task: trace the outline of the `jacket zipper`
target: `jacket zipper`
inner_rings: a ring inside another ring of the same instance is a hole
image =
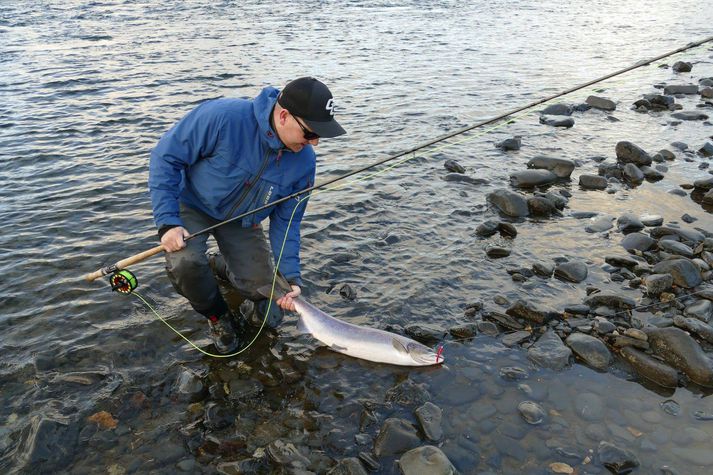
[[[259,170],[257,175],[252,181],[248,181],[245,185],[243,192],[229,212],[226,217],[226,219],[230,219],[241,203],[242,203],[257,180],[259,180],[265,169],[268,163],[270,154],[270,149],[268,148],[266,152],[265,157]]]

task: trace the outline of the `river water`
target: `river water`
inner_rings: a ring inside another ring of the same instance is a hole
[[[641,462],[640,473],[711,473],[713,422],[696,419],[695,412],[713,413],[711,398],[695,386],[666,391],[638,381],[622,363],[600,373],[576,362],[559,373],[532,365],[525,349],[504,347],[499,338],[481,335],[467,341],[445,341],[445,366],[419,370],[371,364],[331,352],[296,332],[290,316],[277,333],[265,335],[243,356],[227,362],[200,356],[135,299],[110,293],[105,282],[84,283],[81,275],[156,245],[147,189],[148,153],[163,132],[199,102],[216,97],[253,97],[267,84],[279,87],[297,76],[313,75],[328,83],[336,98],[338,118],[349,134],[319,144],[318,175],[330,178],[458,128],[711,35],[713,11],[697,1],[622,2],[606,0],[484,2],[430,1],[408,2],[334,0],[330,2],[156,2],[122,1],[3,2],[0,6],[0,245],[0,396],[0,465],[2,471],[89,473],[216,473],[220,464],[254,458],[256,471],[292,473],[287,466],[265,461],[263,448],[278,441],[291,444],[310,461],[305,467],[320,474],[342,459],[372,452],[374,439],[386,418],[399,417],[416,424],[414,409],[428,399],[443,410],[441,449],[461,473],[550,473],[551,462],[568,463],[580,473],[606,473],[595,457],[601,440],[632,451]],[[713,50],[709,44],[568,96],[562,102],[581,103],[593,91],[619,102],[615,112],[590,111],[576,115],[573,129],[542,126],[534,113],[485,133],[482,129],[426,150],[392,170],[312,197],[303,226],[304,293],[315,305],[346,321],[380,328],[425,325],[443,332],[468,320],[463,309],[477,300],[499,312],[520,297],[557,309],[582,300],[588,286],[621,290],[603,266],[605,255],[623,254],[619,233],[589,235],[571,212],[658,214],[680,224],[684,212],[698,218],[693,225],[713,232],[713,216],[689,198],[666,193],[680,184],[709,176],[696,161],[671,161],[665,180],[613,193],[580,191],[575,175],[597,172],[591,156],[614,158],[615,142],[628,139],[653,152],[679,140],[699,148],[713,133],[713,128],[700,121],[674,125],[666,115],[637,114],[628,107],[660,82],[686,83],[713,76]],[[579,161],[571,184],[562,185],[573,195],[562,218],[519,221],[509,258],[490,261],[483,252],[487,242],[474,237],[475,226],[495,216],[484,197],[540,153]],[[158,256],[134,267],[142,293],[173,326],[206,346],[205,324],[171,288]],[[578,285],[549,279],[514,283],[505,270],[565,256],[589,262],[589,278]],[[177,396],[176,380],[187,368],[196,373],[212,394],[195,405]],[[461,162],[468,175],[489,180],[483,186],[443,181],[445,158]],[[543,424],[528,426],[516,408],[524,400],[537,401],[548,414]],[[201,432],[205,408],[217,403],[230,423]],[[507,154],[493,147],[497,140],[522,135],[523,149]],[[679,75],[658,65],[682,59],[694,62],[693,72]],[[104,431],[87,417],[105,410],[119,423]],[[378,473],[399,473],[395,455],[377,457]],[[500,372],[511,365],[525,369],[526,379],[512,381]],[[331,289],[348,283],[358,296],[349,301]],[[676,100],[693,111],[698,97]]]

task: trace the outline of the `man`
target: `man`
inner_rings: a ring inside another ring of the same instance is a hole
[[[191,234],[309,187],[314,184],[316,159],[313,149],[322,137],[335,137],[346,133],[334,118],[333,97],[326,85],[310,76],[291,81],[281,92],[268,86],[254,100],[220,99],[203,102],[166,132],[150,155],[149,182],[154,218],[162,245],[166,250],[166,267],[169,277],[177,292],[187,298],[194,309],[207,318],[211,337],[217,350],[225,355],[241,346],[233,325],[233,316],[221,295],[207,256],[207,234],[183,241]],[[255,290],[272,282],[273,268],[267,243],[260,222],[270,217],[269,238],[275,261],[280,257],[279,270],[291,285],[292,291],[276,302],[283,310],[294,310],[294,299],[300,294],[302,285],[299,258],[300,236],[299,230],[307,200],[292,199],[211,231],[221,252],[211,264],[242,294],[254,300],[261,299]],[[263,300],[255,307],[264,313],[268,303]]]

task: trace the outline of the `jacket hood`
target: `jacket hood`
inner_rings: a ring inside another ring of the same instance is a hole
[[[270,117],[280,91],[273,87],[265,87],[261,92],[253,101],[253,112],[258,123],[262,139],[271,149],[276,150],[284,148],[284,145],[270,125]]]

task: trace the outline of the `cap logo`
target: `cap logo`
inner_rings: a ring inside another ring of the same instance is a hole
[[[334,114],[334,109],[333,98],[330,98],[327,102],[325,106],[325,109],[329,111],[330,115],[333,116]]]

